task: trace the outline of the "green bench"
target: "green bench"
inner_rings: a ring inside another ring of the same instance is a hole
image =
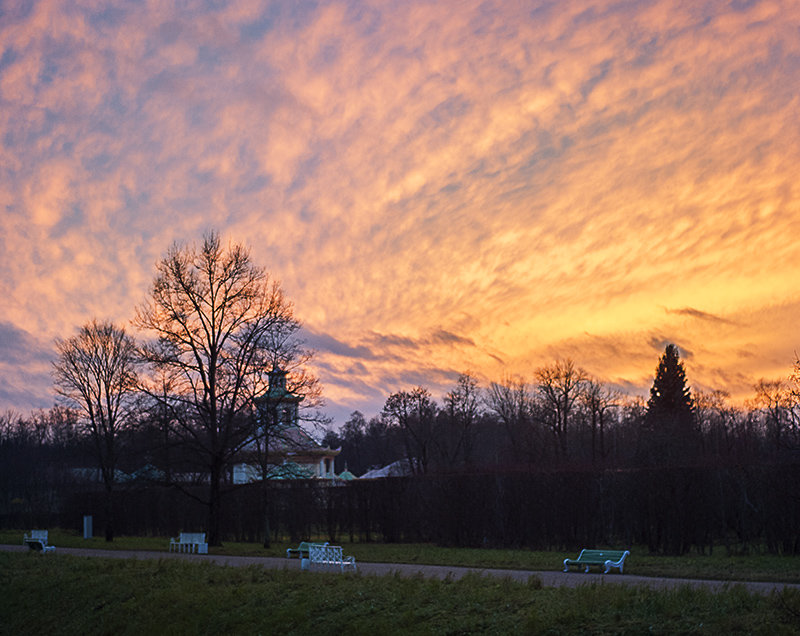
[[[303,559],[309,559],[310,546],[327,546],[328,542],[322,543],[308,542],[304,541],[299,544],[298,548],[289,548],[286,552],[286,557],[289,558],[297,557]]]
[[[625,558],[631,553],[627,550],[595,550],[583,549],[580,553],[577,559],[564,559],[564,572],[568,572],[571,566],[584,567],[584,572],[588,573],[591,566],[602,566],[604,569],[604,574],[609,572],[611,568],[617,568],[622,574]]]

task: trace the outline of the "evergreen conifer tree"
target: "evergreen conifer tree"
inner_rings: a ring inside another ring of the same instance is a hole
[[[686,374],[683,364],[680,360],[678,348],[672,344],[668,344],[659,362],[648,402],[648,414],[662,414],[689,418],[693,417],[694,405],[690,390],[686,384]]]
[[[659,362],[647,406],[642,448],[647,462],[668,463],[685,460],[694,455],[699,448],[699,441],[695,424],[694,401],[686,381],[686,373],[676,345],[668,344]]]

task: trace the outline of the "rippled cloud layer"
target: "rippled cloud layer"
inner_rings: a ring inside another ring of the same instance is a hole
[[[0,408],[24,409],[53,403],[47,366],[54,336],[67,336],[92,316],[126,322],[146,293],[157,261],[173,241],[197,241],[209,227],[252,246],[254,259],[281,281],[305,326],[332,411],[337,417],[357,408],[374,413],[388,393],[417,383],[444,390],[467,368],[485,381],[509,373],[529,374],[534,367],[568,355],[599,377],[634,391],[645,391],[665,342],[675,342],[685,351],[689,380],[697,388],[722,388],[744,398],[756,379],[786,374],[799,346],[800,179],[800,8],[793,2],[482,2],[71,2],[4,2],[0,20]]]

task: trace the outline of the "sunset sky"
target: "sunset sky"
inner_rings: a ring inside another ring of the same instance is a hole
[[[644,396],[666,342],[680,346],[693,388],[728,390],[736,400],[749,397],[757,379],[787,376],[800,346],[800,8],[795,0],[661,1],[284,1],[280,2],[127,0],[115,2],[5,0],[0,9],[0,409],[21,412],[54,404],[50,366],[56,337],[68,337],[92,317],[128,325],[154,277],[154,265],[174,241],[197,242],[208,229],[251,246],[253,259],[281,282],[313,348],[330,415],[340,424],[355,408],[375,415],[390,392],[423,384],[439,397],[467,369],[484,383],[514,373],[530,378],[535,367],[568,357],[598,378]]]

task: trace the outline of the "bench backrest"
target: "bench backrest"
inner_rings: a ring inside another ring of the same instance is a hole
[[[578,561],[601,561],[608,560],[617,561],[622,558],[626,551],[620,550],[595,550],[583,549],[578,557]]]
[[[29,538],[43,541],[46,544],[48,540],[48,530],[32,530]]]
[[[182,544],[186,543],[191,544],[206,543],[205,538],[205,533],[180,533],[179,542]]]
[[[303,552],[307,552],[309,550],[310,546],[317,545],[327,545],[327,542],[323,543],[311,542],[309,542],[304,541],[299,544],[298,550]]]
[[[341,563],[343,560],[343,551],[341,546],[334,546],[318,544],[309,544],[309,557],[312,563]]]

